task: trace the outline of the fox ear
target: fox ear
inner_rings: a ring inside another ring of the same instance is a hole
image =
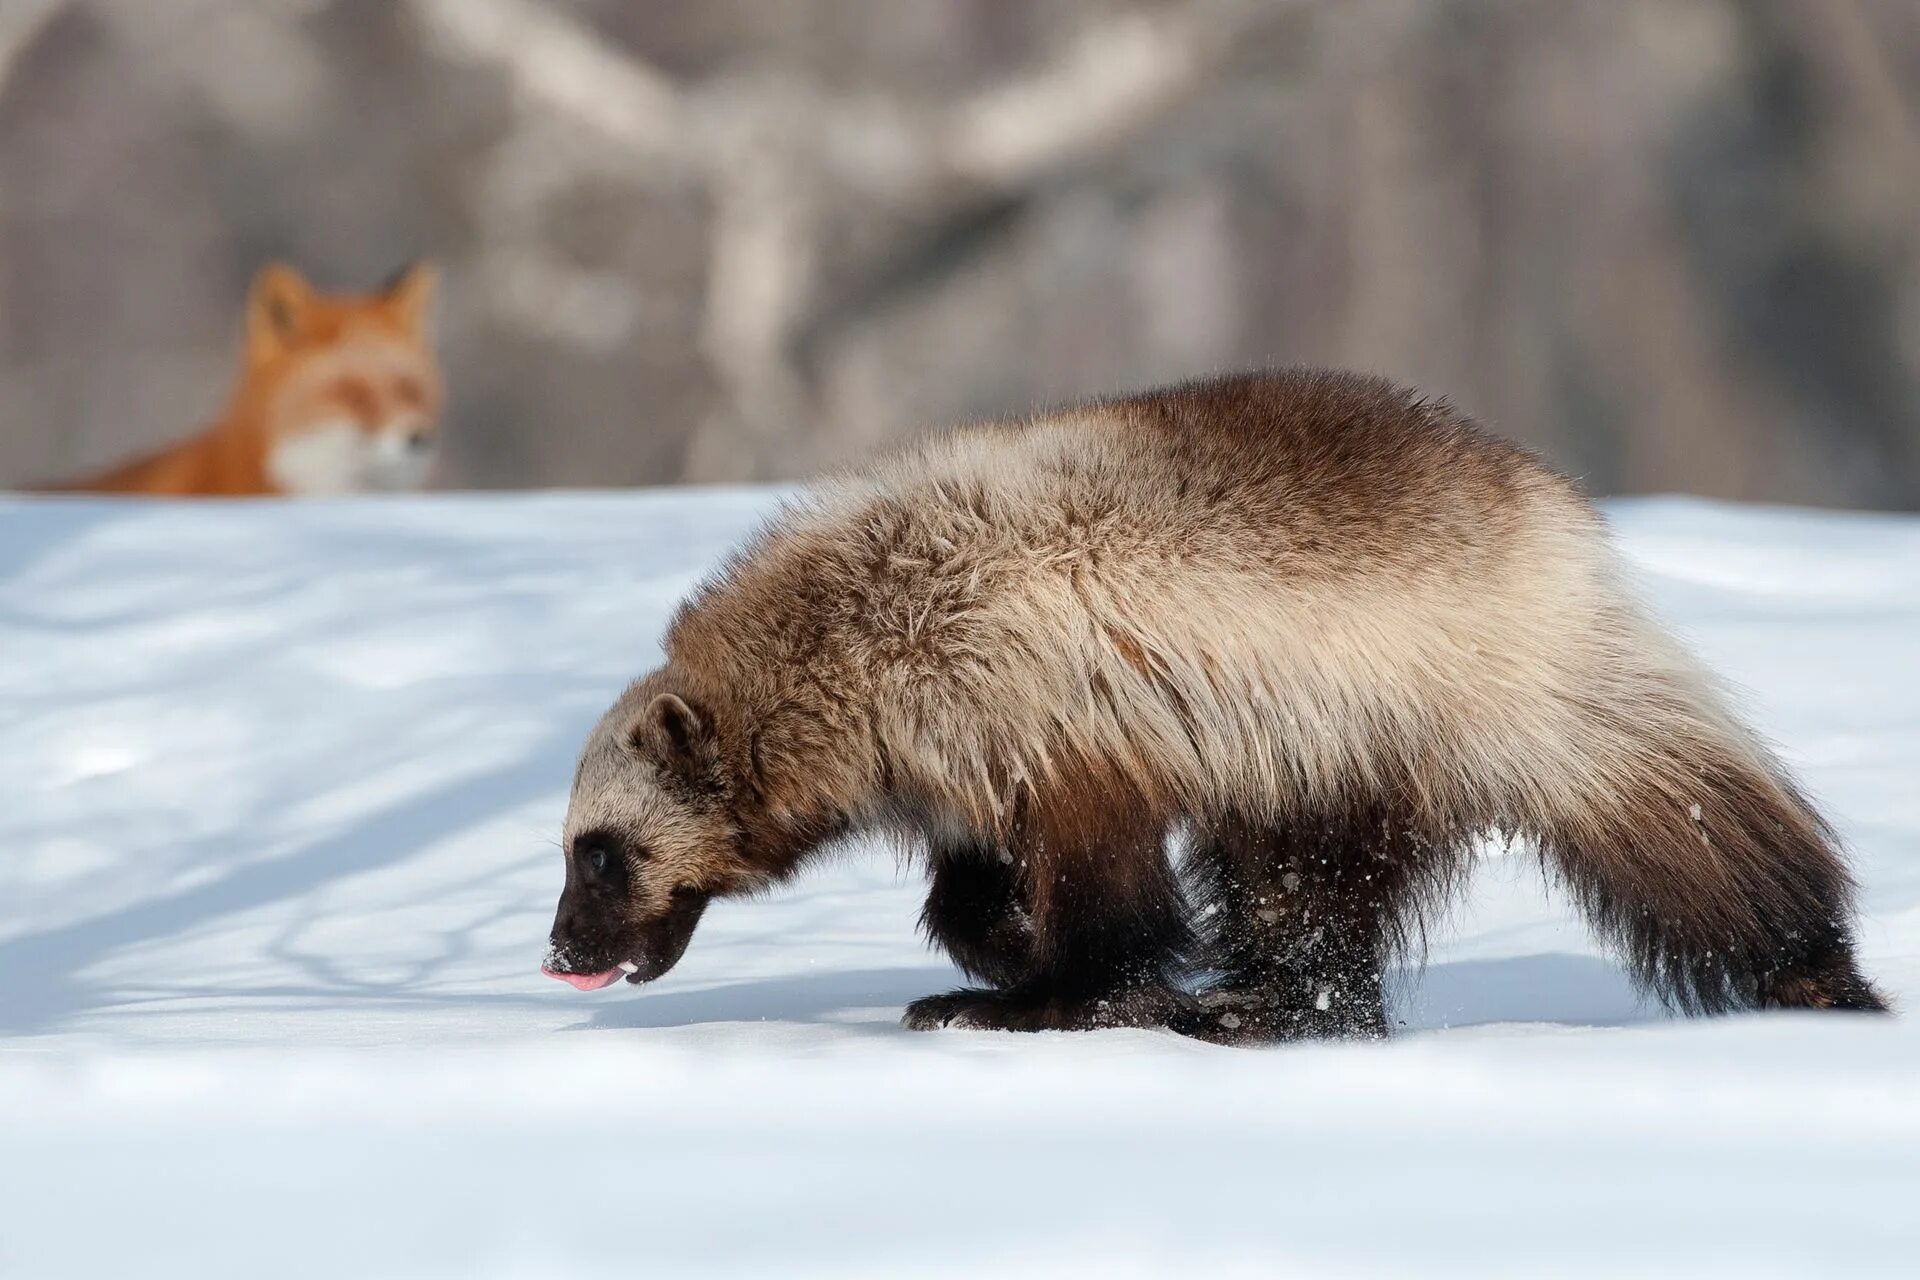
[[[305,331],[314,298],[313,288],[297,270],[283,263],[273,263],[260,270],[253,281],[247,307],[247,332],[249,352],[256,360],[275,354],[295,344]]]
[[[684,700],[673,693],[663,693],[656,696],[628,729],[628,740],[634,748],[683,774],[697,775],[712,760],[712,732],[709,723]]]
[[[437,265],[427,261],[418,261],[403,268],[394,275],[384,287],[381,295],[390,313],[404,329],[424,339],[430,335],[432,308],[440,274]]]

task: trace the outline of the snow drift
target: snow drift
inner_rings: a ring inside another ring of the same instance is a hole
[[[685,590],[774,500],[759,490],[448,498],[296,505],[0,500],[0,1239],[0,1275],[588,1275],[1367,1274],[1904,1273],[1920,1242],[1920,1035],[1908,1022],[1797,1015],[1678,1023],[1641,1004],[1519,850],[1487,849],[1476,889],[1421,971],[1401,974],[1396,1042],[1235,1052],[1137,1031],[1053,1038],[898,1031],[899,1005],[957,980],[912,932],[918,885],[883,855],[852,856],[769,900],[716,906],[681,965],[657,985],[580,994],[537,974],[562,865],[555,846],[574,750],[622,683],[655,662],[664,619]],[[1863,886],[1863,961],[1896,1000],[1911,1007],[1920,982],[1920,521],[1646,501],[1609,509],[1653,603],[1728,678],[1848,839]]]

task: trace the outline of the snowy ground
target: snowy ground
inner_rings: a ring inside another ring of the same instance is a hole
[[[219,506],[0,500],[0,1276],[1199,1275],[1915,1274],[1920,1268],[1920,1028],[1910,1019],[1753,1017],[1684,1024],[1641,1007],[1521,854],[1488,857],[1472,902],[1400,997],[1405,1033],[1390,1044],[1233,1052],[1146,1033],[1035,1037],[897,1031],[898,1006],[955,978],[912,934],[916,886],[883,857],[851,858],[770,901],[715,907],[674,974],[653,987],[582,995],[536,974],[561,868],[554,842],[578,740],[625,680],[653,663],[666,611],[770,500],[752,491]],[[1863,878],[1867,967],[1910,1007],[1920,994],[1920,522],[1657,502],[1614,507],[1625,545],[1659,608],[1751,695],[1750,710],[1839,819]]]

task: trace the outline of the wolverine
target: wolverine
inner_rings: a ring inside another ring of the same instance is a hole
[[[1646,989],[1681,1011],[1886,1007],[1854,958],[1852,881],[1832,831],[1703,670],[1636,602],[1597,512],[1572,481],[1438,401],[1367,375],[1298,370],[1225,377],[946,433],[820,485],[781,512],[682,606],[665,636],[665,664],[628,688],[588,737],[563,832],[565,875],[545,971],[583,989],[655,979],[677,963],[709,902],[778,885],[826,847],[859,834],[894,839],[924,861],[930,883],[920,923],[976,985],[912,1001],[904,1024],[1036,1031],[1146,1025],[1231,1044],[1386,1033],[1382,972],[1465,881],[1476,842],[1492,835],[1525,842]]]

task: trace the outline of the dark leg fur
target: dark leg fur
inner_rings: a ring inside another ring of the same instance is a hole
[[[1889,1011],[1887,1002],[1858,969],[1850,944],[1829,941],[1824,949],[1804,948],[1760,977],[1757,1004],[1762,1008],[1797,1008],[1876,1012]]]
[[[1081,1030],[1105,1027],[1166,1025],[1182,998],[1174,985],[1189,938],[1184,904],[1163,847],[1164,820],[1122,796],[1081,794],[1080,801],[1019,825],[1006,846],[1008,862],[974,853],[940,858],[922,921],[969,975],[993,985],[915,1000],[907,1008],[903,1025],[920,1030],[946,1026],[1010,1030]]]
[[[1029,910],[1010,853],[1005,859],[993,848],[974,845],[934,854],[931,888],[920,916],[920,924],[931,941],[943,948],[969,978],[995,988],[1013,987],[1035,970],[1034,941]]]
[[[1465,874],[1468,836],[1503,824],[1459,814],[1448,821],[1374,799],[1358,799],[1344,810],[1264,824],[1231,817],[1199,828],[1189,865],[1214,980],[1195,998],[1175,988],[1191,948],[1182,900],[1162,848],[1165,814],[1123,793],[1087,782],[1039,820],[1017,824],[1003,860],[990,846],[949,851],[938,858],[922,924],[971,977],[988,985],[912,1002],[903,1021],[917,1030],[945,1025],[1026,1030],[1165,1025],[1201,1039],[1230,1043],[1386,1033],[1382,967]],[[1684,1012],[1763,1008],[1886,1009],[1885,1001],[1857,968],[1851,931],[1853,885],[1829,832],[1791,785],[1716,742],[1695,740],[1649,749],[1615,771],[1604,804],[1516,831],[1534,839],[1597,929],[1616,944],[1641,984]]]
[[[1188,865],[1207,930],[1209,959],[1219,976],[1174,1025],[1185,1034],[1221,1043],[1252,1043],[1314,1037],[1378,1037],[1388,1030],[1382,981],[1384,965],[1429,904],[1449,888],[1461,863],[1456,844],[1415,836],[1410,822],[1383,809],[1357,808],[1344,814],[1266,825],[1230,818],[1200,831]]]

